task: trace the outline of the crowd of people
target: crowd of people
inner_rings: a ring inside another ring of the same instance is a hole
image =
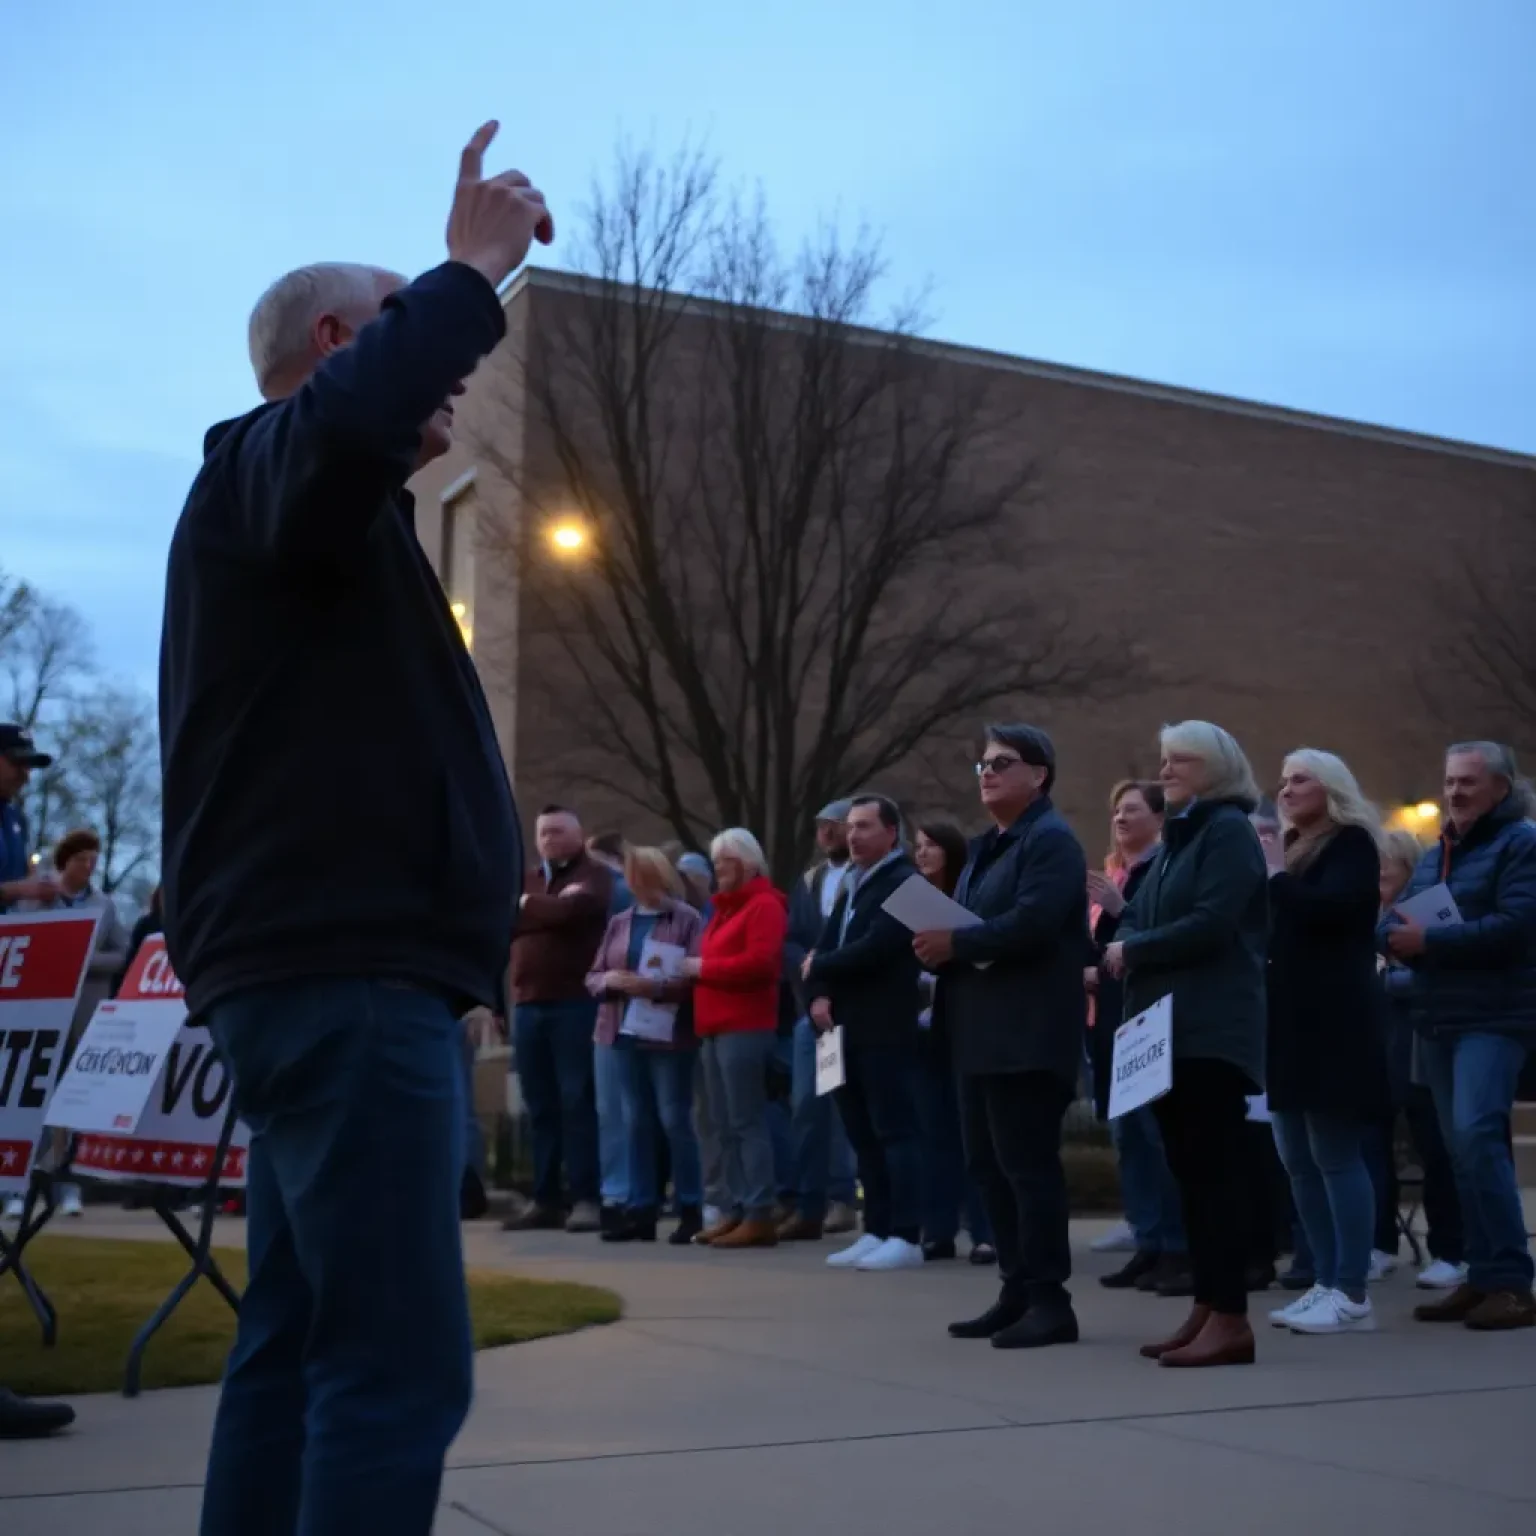
[[[1452,747],[1445,762],[1445,828],[1433,846],[1384,827],[1343,760],[1315,749],[1293,751],[1266,798],[1236,740],[1214,724],[1185,721],[1162,732],[1158,780],[1121,782],[1110,795],[1110,852],[1097,870],[1051,801],[1056,755],[1047,735],[1029,726],[992,726],[975,770],[990,830],[971,842],[946,820],[907,826],[896,803],[873,792],[828,804],[815,818],[819,860],[784,893],[771,882],[757,838],[733,827],[712,840],[708,878],[698,855],[585,836],[572,810],[546,806],[513,953],[515,1065],[533,1130],[534,1201],[506,1225],[597,1232],[608,1242],[655,1241],[670,1170],[676,1221],[666,1240],[734,1251],[815,1239],[851,1227],[854,1173],[863,1192],[862,1231],[826,1258],[830,1267],[890,1271],[952,1258],[963,1226],[974,1263],[1001,1263],[997,1305],[949,1330],[1008,1349],[1076,1340],[1061,1125],[1086,1076],[1098,1116],[1108,1119],[1113,1034],[1122,1021],[1171,996],[1174,1070],[1167,1095],[1110,1121],[1127,1221],[1098,1246],[1131,1251],[1102,1284],[1192,1300],[1182,1327],[1143,1351],[1171,1368],[1252,1361],[1248,1295],[1278,1283],[1299,1294],[1267,1315],[1279,1329],[1322,1336],[1376,1328],[1369,1288],[1399,1262],[1399,1126],[1422,1170],[1429,1253],[1418,1319],[1493,1330],[1536,1324],[1536,1300],[1508,1129],[1518,1081],[1536,1030],[1536,835],[1529,793],[1507,748],[1487,741]],[[891,893],[919,872],[980,920],[952,930],[912,933],[884,909]],[[815,1038],[841,1027],[844,1084],[817,1095]],[[1445,885],[1455,920],[1430,924],[1412,899]],[[647,972],[653,939],[675,962]]]

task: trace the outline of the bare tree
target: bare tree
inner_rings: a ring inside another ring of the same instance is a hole
[[[516,546],[523,614],[517,678],[545,719],[563,726],[562,773],[627,797],[695,844],[720,825],[748,824],[762,836],[776,874],[785,878],[801,859],[811,816],[822,802],[889,774],[925,744],[1006,703],[1085,696],[1126,685],[1138,670],[1125,643],[1079,632],[1020,516],[1036,487],[1036,464],[1018,423],[997,408],[986,371],[950,364],[918,340],[918,307],[906,304],[872,329],[884,269],[877,241],[827,231],[793,258],[781,255],[764,209],[721,192],[713,163],[687,151],[669,165],[621,153],[614,186],[595,190],[584,233],[585,281],[535,312],[520,382],[533,448],[517,455],[496,439],[477,447],[520,493]],[[576,513],[591,531],[582,559],[553,560],[542,539],[551,517]],[[999,563],[1020,572],[1010,591],[978,578]]]
[[[1525,754],[1536,752],[1536,609],[1529,594],[1536,588],[1536,496],[1519,503],[1493,507],[1479,538],[1462,543],[1437,586],[1438,624],[1427,627],[1432,643],[1416,668],[1425,702],[1450,737],[1504,740]]]

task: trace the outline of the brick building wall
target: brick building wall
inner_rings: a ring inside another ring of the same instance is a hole
[[[1536,504],[1536,460],[965,350],[927,348],[934,390],[943,392],[986,370],[996,406],[1018,424],[1019,442],[994,451],[1029,454],[1035,490],[1014,516],[1017,533],[974,571],[975,590],[1063,595],[1082,631],[1128,635],[1150,680],[1125,697],[1043,705],[1021,701],[1015,713],[1047,725],[1061,753],[1057,801],[1097,849],[1109,784],[1128,773],[1153,771],[1159,723],[1196,714],[1225,724],[1246,746],[1262,783],[1275,780],[1284,751],[1303,744],[1339,751],[1384,806],[1434,797],[1444,742],[1488,729],[1477,718],[1441,718],[1424,696],[1456,697],[1440,581],[1455,550],[1491,548],[1497,522]],[[623,781],[618,756],[579,738],[576,710],[560,707],[582,687],[565,649],[530,631],[520,584],[539,581],[545,552],[533,533],[561,505],[560,459],[528,404],[526,369],[561,366],[551,342],[561,307],[591,302],[574,280],[532,272],[508,292],[509,338],[472,383],[459,408],[460,447],[418,478],[418,525],[453,599],[472,617],[473,645],[525,812],[549,799],[576,803],[590,826],[618,825],[637,838],[670,833],[597,779]],[[918,810],[947,810],[974,823],[973,742],[936,738],[881,786]]]

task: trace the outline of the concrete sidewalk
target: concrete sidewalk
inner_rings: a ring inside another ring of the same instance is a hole
[[[994,1295],[995,1273],[952,1264],[885,1276],[827,1271],[828,1243],[735,1254],[653,1247],[614,1249],[589,1238],[470,1229],[471,1262],[610,1286],[626,1297],[627,1318],[615,1326],[479,1356],[478,1403],[453,1452],[438,1529],[445,1536],[785,1536],[842,1536],[851,1529],[891,1536],[1036,1525],[1059,1535],[1145,1528],[1191,1536],[1289,1536],[1391,1530],[1398,1536],[1505,1536],[1536,1521],[1536,1331],[1487,1336],[1411,1323],[1412,1274],[1404,1270],[1377,1289],[1378,1335],[1309,1339],[1264,1329],[1256,1368],[1187,1373],[1166,1372],[1136,1356],[1136,1345],[1171,1329],[1185,1304],[1103,1291],[1094,1278],[1117,1262],[1085,1252],[1102,1223],[1076,1223],[1082,1344],[1038,1353],[1005,1353],[947,1338],[945,1323],[981,1309]],[[195,1530],[214,1389],[81,1400],[77,1431],[53,1442],[0,1447],[0,1530],[7,1536],[182,1536]],[[115,1213],[80,1225],[98,1234],[150,1235],[143,1220]]]

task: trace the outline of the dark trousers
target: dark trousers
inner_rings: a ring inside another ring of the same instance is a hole
[[[580,1000],[541,1003],[521,1003],[516,1006],[514,1029],[517,1073],[532,1132],[535,1175],[534,1198],[538,1205],[558,1209],[562,1204],[562,1165],[571,1203],[599,1201],[599,1166],[593,1042],[597,1003]]]
[[[232,1070],[237,1104],[252,1130],[246,1199],[249,1275],[214,1427],[201,1524],[204,1536],[329,1536],[342,1531],[427,1536],[433,1525],[445,1455],[468,1410],[472,1392],[471,1336],[460,1243],[459,1194],[465,1156],[465,1101],[461,1027],[445,1001],[392,982],[338,979],[277,985],[244,992],[216,1004],[208,1016],[213,1037]]]
[[[922,1139],[923,1177],[922,1236],[926,1243],[954,1242],[963,1220],[973,1244],[992,1244],[992,1231],[979,1188],[966,1171],[958,1086],[948,1055],[926,1032],[920,1039],[914,1073],[914,1092]]]
[[[1429,1090],[1414,1084],[1408,1090],[1404,1112],[1410,1138],[1419,1159],[1423,1177],[1423,1207],[1427,1228],[1427,1246],[1432,1257],[1458,1266],[1465,1257],[1461,1213],[1452,1166]],[[1396,1165],[1395,1122],[1385,1121],[1369,1133],[1366,1156],[1375,1184],[1377,1203],[1376,1248],[1394,1256],[1399,1250],[1398,1219],[1401,1197]]]
[[[1250,1148],[1246,1145],[1247,1081],[1239,1069],[1226,1062],[1207,1059],[1179,1059],[1174,1062],[1172,1090],[1154,1104],[1171,1169],[1180,1186],[1197,1304],[1228,1315],[1247,1315],[1246,1264],[1251,1215],[1248,1203],[1252,1186]]]
[[[1071,1272],[1068,1193],[1060,1153],[1062,1120],[1072,1098],[1071,1086],[1045,1071],[963,1076],[960,1086],[962,1122],[968,1169],[981,1190],[994,1233],[1004,1297],[1034,1307],[1067,1302],[1066,1282]]]
[[[864,1044],[844,1030],[845,1085],[836,1091],[837,1107],[854,1152],[864,1193],[864,1225],[866,1232],[883,1239],[895,1236],[916,1244],[921,1236],[922,1182],[922,1141],[913,1090],[915,1042]]]

